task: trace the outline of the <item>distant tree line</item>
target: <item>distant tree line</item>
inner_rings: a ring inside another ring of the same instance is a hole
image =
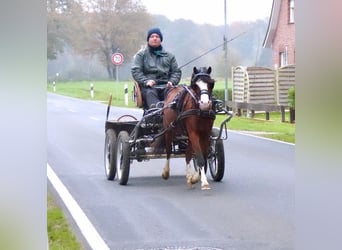
[[[83,55],[89,58],[97,58],[101,64],[105,67],[109,78],[114,78],[115,71],[111,61],[111,55],[115,52],[119,51],[128,57],[132,57],[141,43],[147,29],[150,25],[150,15],[147,14],[145,7],[139,4],[139,1],[129,0],[99,0],[87,1],[63,0],[52,0],[47,2],[48,25],[47,30],[47,54],[48,60],[57,60],[60,55],[67,50],[75,55]]]
[[[131,80],[130,67],[133,56],[141,47],[146,45],[146,31],[151,27],[160,26],[164,36],[163,47],[175,54],[180,67],[196,58],[200,57],[182,68],[183,77],[190,76],[193,66],[205,66],[212,65],[215,76],[224,77],[226,70],[230,74],[231,66],[244,65],[271,66],[271,50],[262,48],[262,43],[266,32],[268,20],[260,20],[253,22],[240,22],[229,25],[228,30],[228,40],[246,31],[246,33],[228,43],[228,65],[226,69],[223,47],[223,42],[224,26],[202,25],[183,19],[172,21],[161,15],[150,15],[139,0],[95,0],[91,1],[69,0],[49,0],[47,4],[47,43],[48,77],[53,78],[56,73],[65,80],[116,79],[115,67],[111,61],[111,55],[116,52],[122,53],[125,58],[124,64],[120,66],[120,80]],[[218,46],[218,48],[200,58],[206,52]]]

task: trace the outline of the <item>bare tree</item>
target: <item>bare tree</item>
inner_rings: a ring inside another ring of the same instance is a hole
[[[63,53],[66,47],[72,46],[73,36],[78,27],[76,20],[80,20],[83,12],[82,6],[76,1],[72,0],[47,0],[47,59],[52,60],[57,59],[59,53]]]
[[[120,52],[124,54],[126,58],[132,57],[142,42],[147,28],[150,23],[150,17],[147,13],[145,7],[141,6],[139,1],[127,0],[97,0],[91,2],[91,4],[87,6],[87,12],[85,13],[85,17],[80,25],[82,28],[82,39],[76,39],[78,51],[84,54],[92,55],[96,54],[107,70],[109,78],[115,78],[115,73],[114,66],[111,61],[111,55],[116,52]]]

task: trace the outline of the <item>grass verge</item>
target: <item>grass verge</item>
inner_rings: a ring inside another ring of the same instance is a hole
[[[265,120],[265,114],[261,113],[255,115],[253,119],[241,116],[242,117],[234,116],[227,125],[228,129],[247,133],[252,134],[259,136],[291,143],[295,143],[295,124],[287,122],[281,122],[281,113],[277,112],[273,112],[269,115],[271,116],[270,120]],[[218,114],[215,121],[215,126],[219,126],[225,117]],[[289,120],[289,115],[290,114],[286,113],[287,120]]]
[[[82,250],[81,244],[80,244],[71,230],[67,220],[64,216],[62,209],[56,204],[51,195],[48,192],[47,203],[47,226],[49,242],[49,250],[59,250],[63,249],[68,250]]]

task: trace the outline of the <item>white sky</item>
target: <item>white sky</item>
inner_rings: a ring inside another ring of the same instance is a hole
[[[224,0],[141,0],[141,3],[146,6],[148,12],[152,14],[158,14],[163,15],[172,20],[179,19],[188,19],[201,24],[206,23],[216,25],[224,25]],[[253,21],[257,19],[263,19],[270,16],[271,9],[273,0],[226,0],[227,10],[226,8],[227,19],[227,23],[231,23],[237,21]]]

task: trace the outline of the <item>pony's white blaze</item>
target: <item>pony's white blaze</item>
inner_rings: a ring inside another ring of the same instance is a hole
[[[196,82],[197,86],[199,87],[201,92],[199,104],[200,109],[204,111],[208,111],[210,109],[211,105],[211,104],[208,93],[208,88],[207,83],[203,82],[204,81],[200,80]]]
[[[200,101],[203,103],[209,103],[209,96],[207,91],[208,91],[207,83],[206,83],[201,80],[196,82],[197,86],[199,87],[201,92],[204,90],[206,90],[206,93],[201,93],[200,97]]]

